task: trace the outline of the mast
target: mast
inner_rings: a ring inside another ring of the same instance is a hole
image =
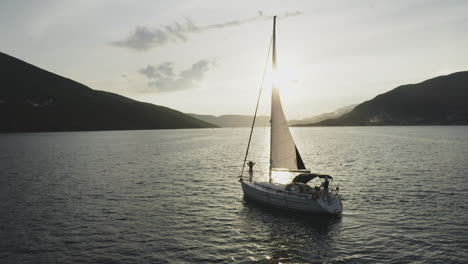
[[[273,74],[273,78],[274,78],[277,67],[276,54],[276,20],[277,16],[275,15],[273,18],[273,24],[272,45],[272,60]],[[269,182],[273,181],[272,180],[272,123],[271,125],[272,119],[272,113],[270,116],[270,156],[269,177]],[[272,90],[276,89],[275,85],[276,85],[274,81],[273,84]],[[272,94],[272,104],[273,102],[273,92]],[[273,113],[273,108],[272,111]]]
[[[276,63],[276,17],[278,16],[274,16],[273,25],[273,35],[272,35],[273,40],[272,49],[273,47],[272,54],[272,62],[273,70],[276,71],[277,64]]]

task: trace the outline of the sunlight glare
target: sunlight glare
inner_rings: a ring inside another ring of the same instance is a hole
[[[292,71],[291,70],[287,70],[283,68],[279,68],[272,72],[273,86],[277,88],[281,96],[282,95],[286,95],[288,98],[291,92],[291,89],[288,88],[290,83],[294,80],[294,75]]]
[[[273,182],[274,182],[282,184],[287,184],[291,182],[294,176],[296,176],[296,174],[289,172],[278,171],[274,171],[272,172],[272,176]]]

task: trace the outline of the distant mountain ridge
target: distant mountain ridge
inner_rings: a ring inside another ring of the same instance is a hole
[[[217,127],[215,125],[202,121],[180,112],[169,108],[141,102],[112,93],[92,89],[82,84],[47,71],[0,52],[0,132],[58,131],[111,130],[156,129],[201,128]]]
[[[251,127],[253,118],[253,116],[247,115],[223,115],[219,116],[209,115],[201,115],[189,113],[191,116],[209,123],[214,124],[220,127]],[[290,126],[299,125],[313,122],[317,122],[331,118],[335,118],[347,113],[353,109],[357,104],[342,107],[332,112],[326,113],[311,117],[298,120],[294,120],[288,121]],[[270,127],[270,116],[257,116],[255,127]]]
[[[293,126],[305,124],[314,123],[329,119],[336,118],[337,118],[343,115],[352,111],[357,104],[353,104],[351,105],[345,106],[335,110],[331,112],[320,114],[312,117],[306,118],[299,120],[293,120],[289,121],[290,126]]]
[[[223,115],[219,116],[209,115],[201,115],[190,113],[188,114],[193,117],[218,126],[221,127],[251,127],[253,118],[253,116],[245,115]],[[257,116],[256,121],[256,127],[264,127],[269,126],[270,117],[266,116]]]
[[[388,92],[381,94],[370,100],[357,105],[352,111],[338,118],[330,119],[315,123],[303,125],[304,126],[345,126],[390,125],[468,125],[468,71],[463,71],[444,76],[437,77],[415,84],[402,85]]]

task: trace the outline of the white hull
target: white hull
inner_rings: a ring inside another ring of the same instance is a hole
[[[288,191],[285,189],[286,185],[269,183],[267,182],[247,182],[241,181],[244,197],[248,199],[268,205],[284,209],[309,213],[324,214],[340,214],[342,211],[342,203],[336,194],[329,192],[321,191],[319,197],[306,193],[300,193],[292,191]]]

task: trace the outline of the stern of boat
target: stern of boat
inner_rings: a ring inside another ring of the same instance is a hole
[[[333,193],[329,193],[321,196],[319,200],[320,205],[322,206],[324,210],[331,214],[336,214],[334,215],[341,214],[343,210],[343,208],[342,203],[337,194]]]

